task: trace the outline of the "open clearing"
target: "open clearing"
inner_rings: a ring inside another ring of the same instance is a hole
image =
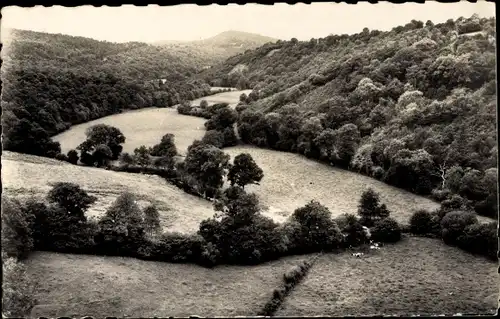
[[[211,269],[189,264],[177,264],[137,260],[132,258],[63,254],[44,252],[34,252],[27,261],[28,273],[39,282],[36,294],[37,304],[32,311],[32,317],[57,317],[64,316],[75,317],[90,316],[101,318],[107,316],[144,318],[153,316],[164,317],[172,316],[185,317],[190,315],[221,316],[256,315],[270,297],[273,289],[278,286],[285,271],[307,256],[286,258],[252,267],[236,266],[222,266]]]
[[[196,139],[201,139],[205,132],[204,123],[206,120],[202,118],[178,114],[176,108],[146,108],[127,112],[104,117],[99,119],[73,126],[66,131],[52,137],[53,140],[60,143],[62,153],[67,153],[69,150],[74,149],[86,139],[85,130],[89,127],[98,124],[104,124],[116,127],[125,135],[126,140],[123,146],[123,151],[131,153],[136,148],[142,145],[149,147],[159,143],[163,135],[170,133],[175,134],[175,143],[180,154],[185,155],[187,148]],[[191,102],[194,105],[199,105],[202,100],[206,100],[210,105],[216,103],[229,103],[234,108],[239,100],[239,96],[243,93],[249,94],[252,90],[243,90],[220,93],[198,99]]]
[[[421,208],[431,210],[437,208],[439,204],[425,198],[388,185],[363,175],[332,167],[306,158],[298,154],[274,151],[250,146],[237,146],[224,149],[232,158],[241,153],[249,153],[264,172],[264,177],[259,185],[250,185],[245,188],[257,194],[262,204],[267,207],[269,211],[274,213],[282,220],[293,213],[296,208],[303,206],[310,200],[316,200],[329,208],[334,216],[344,213],[351,213],[356,214],[358,202],[364,190],[371,187],[380,194],[381,202],[386,204],[395,219],[406,224],[414,210]]]
[[[139,205],[143,207],[151,203],[155,204],[160,212],[160,219],[164,230],[177,231],[184,233],[189,233],[198,230],[200,221],[214,215],[212,203],[184,192],[180,189],[170,184],[165,180],[157,176],[117,172],[96,168],[72,165],[68,163],[36,156],[7,152],[2,153],[2,173],[3,193],[20,198],[28,196],[44,197],[56,182],[70,182],[78,184],[89,193],[99,198],[86,213],[89,217],[102,215],[117,197],[125,191],[129,191],[135,194],[139,200]]]
[[[211,105],[217,103],[227,103],[233,108],[238,104],[240,95],[244,93],[247,95],[253,90],[237,90],[239,91],[224,92],[204,97],[191,101],[191,105],[200,105],[200,104],[202,100],[206,100],[209,105]]]
[[[432,210],[438,208],[439,204],[431,200],[391,186],[367,176],[336,168],[307,158],[298,154],[289,153],[259,148],[253,146],[242,145],[234,147],[224,148],[224,152],[230,155],[232,159],[240,153],[249,153],[264,172],[264,177],[259,185],[248,185],[246,189],[257,194],[261,203],[268,209],[268,214],[275,216],[276,220],[280,221],[291,215],[296,208],[303,206],[310,200],[316,200],[329,208],[334,216],[344,213],[357,213],[357,206],[363,191],[370,187],[380,194],[381,202],[386,204],[394,218],[402,223],[408,223],[410,217],[415,210],[420,209]],[[479,221],[488,222],[493,220],[478,215]]]
[[[451,315],[457,313],[468,314],[495,314],[498,303],[498,280],[497,263],[472,255],[433,239],[412,237],[396,244],[383,247],[375,253],[358,258],[346,253],[338,255],[330,254],[322,256],[317,261],[307,276],[288,297],[276,315],[281,316],[314,316],[323,315],[328,316],[367,315],[433,315],[444,314]]]
[[[85,130],[89,127],[98,124],[104,124],[116,127],[125,135],[126,140],[123,146],[123,152],[132,152],[136,148],[142,145],[149,147],[159,143],[163,135],[170,133],[175,134],[175,143],[180,154],[185,154],[187,148],[196,139],[201,139],[205,132],[204,124],[205,120],[200,118],[178,114],[176,109],[172,108],[147,108],[139,110],[131,111],[105,117],[92,121],[74,126],[64,132],[53,137],[52,139],[60,143],[62,152],[67,153],[70,149],[74,149],[86,139]]]

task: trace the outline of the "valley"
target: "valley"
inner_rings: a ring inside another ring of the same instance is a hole
[[[106,317],[325,316],[494,314],[498,306],[498,153],[496,129],[495,17],[474,16],[449,19],[443,23],[416,20],[382,31],[363,28],[352,34],[332,34],[308,40],[277,39],[224,26],[228,30],[201,41],[108,42],[84,37],[12,29],[2,73],[2,225],[3,308],[2,317]],[[179,32],[177,24],[163,33],[163,39],[182,38]],[[194,30],[201,17],[194,20],[182,17]]]
[[[311,200],[317,200],[328,207],[335,217],[344,213],[356,213],[358,199],[363,191],[370,187],[377,189],[380,193],[382,202],[386,203],[395,218],[402,223],[407,223],[414,210],[421,209],[433,210],[439,207],[438,203],[383,183],[372,178],[326,165],[306,158],[300,155],[242,145],[223,149],[232,158],[241,153],[249,153],[264,171],[264,178],[259,186],[248,185],[248,190],[257,193],[267,215],[280,222],[284,221],[296,208],[304,205]],[[157,108],[155,109],[144,109],[106,117],[98,120],[75,126],[53,138],[60,143],[64,152],[77,147],[85,138],[85,129],[96,124],[108,124],[118,128],[125,134],[124,152],[130,152],[142,145],[149,147],[157,144],[163,134],[172,133],[175,137],[175,143],[182,155],[195,139],[201,139],[205,131],[204,125],[205,119],[177,114],[177,110],[170,108]],[[220,93],[193,101],[192,105],[197,105],[205,99],[209,104],[222,103],[237,104],[242,93],[248,94],[248,90]]]

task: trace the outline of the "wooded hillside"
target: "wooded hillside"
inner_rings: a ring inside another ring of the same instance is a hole
[[[54,156],[58,151],[58,146],[49,141],[48,137],[64,130],[73,125],[126,110],[153,106],[164,107],[174,105],[185,99],[192,99],[207,95],[210,91],[210,87],[202,82],[187,80],[189,76],[196,73],[205,62],[203,58],[184,55],[177,56],[160,47],[134,42],[121,44],[59,34],[50,34],[28,31],[14,30],[5,43],[3,52],[2,79],[3,84],[2,97],[4,148],[9,150],[38,155]]]
[[[238,108],[242,112],[238,123],[240,135],[245,142],[285,151],[297,152],[379,178],[393,185],[421,194],[432,194],[439,200],[447,199],[458,208],[471,204],[477,211],[490,216],[496,216],[497,169],[495,53],[495,18],[486,19],[473,16],[435,25],[431,22],[412,21],[406,25],[393,28],[390,32],[371,31],[366,28],[360,33],[352,35],[335,35],[303,42],[294,39],[268,44],[250,52],[228,59],[227,63],[203,73],[203,78],[215,85],[239,85],[254,89]]]

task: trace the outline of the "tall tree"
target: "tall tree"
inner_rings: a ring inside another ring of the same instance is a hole
[[[200,145],[189,149],[184,162],[184,166],[186,173],[192,176],[201,183],[203,189],[200,191],[207,193],[208,196],[215,194],[215,191],[223,185],[223,178],[229,166],[229,161],[230,157],[219,149],[214,146],[205,144]]]
[[[160,156],[173,157],[177,155],[177,149],[175,145],[174,139],[174,135],[169,133],[163,136],[160,143],[152,147],[150,151],[150,155],[155,156]]]
[[[233,165],[229,168],[228,179],[231,183],[231,185],[237,185],[243,188],[249,184],[258,184],[262,179],[264,175],[262,170],[255,162],[249,153],[243,153],[238,155],[234,158]]]
[[[83,152],[92,152],[98,145],[103,144],[108,146],[112,153],[112,159],[116,160],[120,154],[123,148],[121,144],[125,143],[125,137],[121,131],[118,128],[103,124],[98,124],[88,128],[85,133],[88,139],[77,147]]]

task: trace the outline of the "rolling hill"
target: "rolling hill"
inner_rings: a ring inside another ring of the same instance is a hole
[[[208,62],[205,66],[208,67],[222,62],[226,59],[230,57],[261,46],[270,42],[276,42],[277,39],[252,33],[230,30],[216,35],[207,39],[192,41],[169,41],[169,40],[157,42],[153,44],[175,51],[185,49],[185,50],[194,52],[207,58]]]

